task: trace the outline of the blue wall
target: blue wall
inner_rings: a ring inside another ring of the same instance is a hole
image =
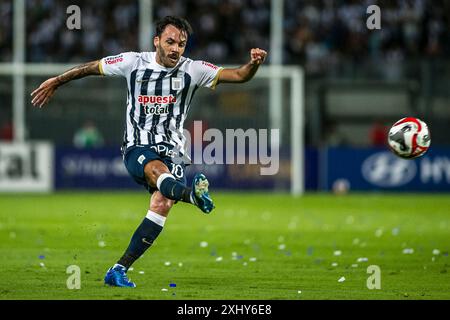
[[[407,160],[396,157],[390,151],[383,148],[356,149],[352,148],[329,148],[321,152],[321,157],[325,170],[321,170],[320,185],[323,189],[330,190],[337,179],[344,179],[348,181],[352,190],[430,191],[450,191],[450,148],[437,148],[433,147],[422,157],[411,160]]]
[[[346,148],[340,147],[323,149],[305,148],[305,186],[307,190],[331,190],[335,182],[343,179],[349,183],[351,190],[418,191],[450,191],[450,148],[442,148],[432,147],[425,156],[414,160],[406,160],[395,157],[391,152],[383,148]],[[138,189],[142,188],[132,180],[125,168],[118,148],[84,149],[61,147],[55,147],[55,189]],[[186,173],[189,182],[195,172],[201,171],[207,175],[213,188],[235,190],[252,189],[266,189],[289,190],[290,184],[290,158],[288,150],[281,150],[280,155],[280,172],[274,176],[261,176],[259,172],[259,165],[195,165],[189,166]]]

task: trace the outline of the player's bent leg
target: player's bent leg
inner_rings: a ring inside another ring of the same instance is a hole
[[[191,189],[182,183],[176,180],[176,179],[170,172],[167,166],[163,162],[158,160],[154,160],[147,163],[144,168],[144,172],[146,179],[148,183],[151,187],[156,187],[166,198],[177,201],[181,201],[189,203],[192,203],[191,194]]]
[[[165,163],[159,160],[153,160],[144,165],[144,174],[148,184],[152,187],[157,187],[157,182],[160,175],[165,174],[170,174],[170,170],[169,169]]]
[[[213,210],[214,206],[213,202],[209,195],[208,190],[209,182],[203,174],[197,174],[194,178],[191,189],[176,179],[170,172],[167,166],[161,161],[155,160],[147,163],[144,168],[144,172],[149,185],[158,189],[166,198],[177,201],[181,201],[193,204],[200,208],[205,213],[209,213]]]
[[[125,287],[135,287],[136,285],[128,279],[126,273],[129,268],[138,258],[142,256],[147,249],[152,245],[161,232],[164,226],[166,218],[170,210],[174,203],[174,201],[166,198],[158,191],[153,193],[150,202],[149,209],[146,216],[136,230],[131,239],[129,246],[123,255],[115,265],[109,269],[105,277],[105,283],[112,286]]]

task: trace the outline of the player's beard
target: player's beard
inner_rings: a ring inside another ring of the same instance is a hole
[[[181,57],[177,55],[176,59],[172,59],[172,58],[168,56],[171,54],[167,54],[160,44],[157,49],[157,53],[160,59],[164,66],[164,67],[171,68],[175,67],[177,64],[180,58]]]

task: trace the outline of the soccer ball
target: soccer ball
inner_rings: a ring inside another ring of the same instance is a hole
[[[402,158],[411,159],[421,156],[428,150],[431,142],[430,133],[428,127],[425,122],[413,117],[408,117],[401,119],[394,124],[389,131],[388,140],[389,145],[394,154]]]

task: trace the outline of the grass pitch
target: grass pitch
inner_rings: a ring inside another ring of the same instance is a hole
[[[291,300],[314,299],[450,299],[450,261],[448,255],[450,247],[450,199],[449,195],[373,194],[354,194],[343,196],[324,194],[311,194],[295,199],[287,195],[267,194],[213,194],[217,209],[210,215],[203,214],[193,206],[178,203],[171,213],[160,236],[153,246],[135,263],[128,276],[138,285],[135,289],[111,288],[103,285],[104,272],[122,255],[132,234],[145,215],[149,197],[144,192],[130,193],[70,193],[47,195],[0,195],[0,249],[2,278],[0,282],[0,299],[284,299]],[[78,265],[81,271],[81,290],[69,290],[66,285],[67,277],[66,268],[71,265]],[[381,271],[381,289],[369,290],[366,285],[368,265],[378,265]]]

